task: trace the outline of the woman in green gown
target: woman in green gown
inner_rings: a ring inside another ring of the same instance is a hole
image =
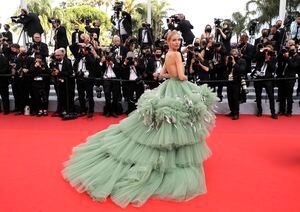
[[[179,201],[186,201],[206,192],[205,174],[203,168],[203,162],[210,155],[210,151],[205,142],[206,136],[214,125],[215,117],[213,110],[217,98],[206,85],[198,86],[188,81],[184,73],[181,55],[177,50],[180,46],[180,34],[173,30],[168,36],[169,51],[166,55],[165,64],[161,72],[161,77],[170,78],[156,88],[145,92],[138,101],[137,109],[119,123],[88,138],[86,142],[74,148],[70,160],[66,162],[62,172],[65,179],[80,192],[87,192],[95,201],[103,201],[109,197],[122,208],[131,203],[135,206],[140,206],[146,202],[149,197]]]

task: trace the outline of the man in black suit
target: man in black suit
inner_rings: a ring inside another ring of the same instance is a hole
[[[257,79],[270,79],[274,77],[275,72],[276,68],[275,53],[270,49],[264,49],[261,55],[264,59],[257,62],[255,71],[253,72],[252,76]],[[270,106],[271,116],[273,119],[277,119],[277,115],[275,113],[274,89],[273,83],[274,82],[269,80],[267,81],[255,81],[254,84],[255,91],[256,95],[257,111],[257,115],[258,117],[262,116],[262,110],[261,99],[262,89],[265,88],[267,95],[268,93],[269,102]]]
[[[53,24],[53,26],[55,29],[55,34],[54,38],[55,42],[55,50],[60,48],[64,48],[66,51],[69,44],[65,27],[63,26],[61,26],[61,22],[58,18]]]
[[[125,11],[122,11],[122,16],[120,20],[118,20],[118,29],[119,35],[121,39],[122,43],[125,43],[125,41],[128,37],[132,35],[132,22],[130,14]]]
[[[10,26],[7,24],[5,24],[4,27],[5,32],[2,32],[2,33],[3,38],[8,42],[6,43],[12,44],[13,42],[13,36],[10,30]]]
[[[179,14],[178,16],[177,14],[179,21],[176,28],[175,26],[175,28],[176,30],[181,32],[182,34],[182,36],[186,46],[193,43],[193,41],[195,37],[192,31],[190,31],[194,28],[188,20],[186,20],[184,15],[183,14]]]
[[[79,26],[80,25],[76,24],[74,26],[74,32],[72,34],[72,42],[70,46],[69,45],[70,50],[74,56],[75,58],[79,57],[79,46],[78,44],[83,42],[83,38],[82,40],[81,36],[83,33],[83,31],[79,30]]]
[[[101,71],[97,69],[97,65],[100,62],[99,57],[96,52],[95,50],[92,50],[87,47],[81,47],[79,56],[75,61],[73,65],[74,70],[77,77],[76,81],[77,83],[77,87],[79,99],[81,110],[80,112],[82,116],[86,114],[87,113],[89,119],[93,116],[94,110],[93,88],[94,88],[94,78],[101,76],[100,72]],[[88,99],[88,102],[89,106],[87,110],[86,106],[86,98]]]
[[[138,42],[141,47],[146,46],[144,45],[151,46],[152,46],[154,42],[152,28],[151,30],[150,24],[144,23],[143,22],[142,26],[143,27],[138,30]]]
[[[295,78],[297,73],[300,68],[300,56],[297,54],[295,46],[291,46],[289,50],[283,49],[278,57],[278,67],[276,72],[278,78]],[[284,80],[280,80],[278,83],[279,103],[279,115],[285,115],[289,117],[292,116],[293,96],[293,91],[296,80],[297,79],[288,79]]]
[[[232,49],[231,51],[231,55],[226,57],[226,63],[225,76],[228,81],[227,84],[227,91],[228,101],[229,107],[231,112],[225,116],[231,116],[233,121],[239,119],[239,99],[241,83],[241,76],[246,73],[245,72],[246,66],[246,61],[238,56],[239,53],[237,49]]]
[[[26,9],[21,9],[21,13],[20,15],[16,17],[12,17],[12,21],[16,23],[20,23],[23,24],[24,28],[24,31],[28,33],[26,34],[30,37],[31,37],[36,33],[42,34],[44,31],[40,22],[38,15],[34,13],[28,13]]]
[[[256,39],[255,38],[255,42],[254,45],[256,49],[258,46],[258,44],[266,45],[271,43],[269,39],[268,38],[269,34],[269,30],[265,28],[263,29],[262,29],[261,33],[261,37],[260,37]]]
[[[124,72],[123,76],[125,80],[130,80],[130,81],[126,83],[127,88],[127,93],[128,109],[126,113],[128,114],[132,112],[132,111],[136,109],[136,103],[144,91],[144,84],[142,80],[141,80],[143,76],[143,70],[139,69],[138,70],[137,63],[135,56],[133,52],[128,52],[123,64],[123,72]]]
[[[66,57],[64,48],[61,48],[54,51],[54,59],[50,64],[51,74],[53,77],[55,89],[57,96],[58,102],[57,109],[53,116],[58,116],[70,113],[73,107],[74,101],[74,89],[73,84],[70,78],[73,74],[73,69],[72,65],[71,60]]]
[[[9,83],[9,76],[1,76],[0,79],[0,93],[2,101],[3,107],[3,111],[5,115],[9,114],[10,107],[9,104],[9,91],[8,87]],[[7,58],[1,53],[0,54],[0,75],[9,74],[10,74],[9,66],[9,62]]]
[[[85,28],[87,32],[89,32],[90,36],[91,38],[94,33],[98,34],[97,35],[97,41],[99,42],[100,35],[100,31],[101,21],[99,20],[95,20],[97,21],[93,22],[93,27],[90,26],[88,22],[85,22]]]

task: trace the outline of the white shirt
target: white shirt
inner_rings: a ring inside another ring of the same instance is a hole
[[[147,31],[148,30],[144,29],[142,31],[142,40],[143,38],[142,42],[144,43],[148,43],[148,40]]]
[[[130,66],[130,75],[129,80],[136,80],[138,78],[137,75],[135,66]]]
[[[81,71],[84,75],[85,79],[86,78],[89,76],[89,72],[86,67],[86,62],[85,58],[83,58],[79,61],[78,68],[79,73]]]
[[[59,61],[58,67],[60,72],[62,71],[63,61],[63,59],[60,63]]]
[[[158,73],[159,74],[162,68],[162,64],[160,60],[156,60],[155,63],[156,61],[156,68],[155,73]]]
[[[126,35],[127,33],[124,27],[123,22],[125,20],[122,19],[119,24],[120,30],[120,35]]]
[[[112,68],[113,67],[109,65],[106,70],[104,74],[104,77],[105,79],[110,78],[116,78],[116,76]]]
[[[262,67],[261,68],[259,75],[260,76],[262,77],[265,76],[267,67],[268,67],[267,63],[264,63]]]

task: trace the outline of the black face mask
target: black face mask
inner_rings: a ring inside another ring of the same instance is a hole
[[[163,55],[161,54],[155,54],[156,57],[159,58]]]
[[[234,57],[235,62],[237,62],[239,59],[239,57],[237,56]]]
[[[200,45],[200,43],[194,43],[195,48],[196,47],[199,47]]]
[[[205,28],[205,32],[211,33],[212,29],[211,28],[207,28],[206,30]]]
[[[262,37],[264,37],[264,38],[268,36],[268,33],[262,33]]]

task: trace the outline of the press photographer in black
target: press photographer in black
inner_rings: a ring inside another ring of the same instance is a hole
[[[138,57],[138,63],[137,65],[139,70],[143,70],[144,76],[143,79],[149,81],[145,83],[149,86],[150,90],[151,89],[155,88],[157,86],[156,82],[153,82],[153,76],[155,69],[155,58],[153,54],[152,55],[152,50],[150,46],[143,46],[141,50],[142,54]]]
[[[257,109],[257,115],[258,117],[262,116],[262,107],[261,98],[262,90],[264,87],[268,96],[269,100],[271,115],[272,119],[277,119],[277,116],[275,112],[274,90],[274,82],[271,80],[265,80],[264,82],[263,79],[273,79],[275,74],[276,69],[276,65],[275,52],[270,48],[264,48],[262,52],[261,54],[260,52],[260,57],[264,58],[264,59],[257,62],[255,69],[251,74],[252,78],[262,80],[262,81],[254,81],[254,85],[256,97]]]
[[[229,56],[231,49],[231,43],[230,43],[232,35],[232,31],[230,27],[229,22],[224,21],[222,29],[221,26],[219,20],[220,19],[215,19],[215,37],[217,42],[221,42],[225,48],[226,50],[226,52]]]
[[[278,78],[295,78],[297,73],[300,68],[300,57],[297,53],[296,48],[295,46],[291,46],[289,50],[283,48],[278,56],[278,67],[276,73]],[[289,117],[292,116],[293,100],[293,91],[296,80],[297,79],[284,79],[286,80],[282,80],[278,81],[279,104],[279,115],[285,115]]]
[[[69,45],[69,41],[68,41],[66,29],[65,27],[61,25],[61,20],[58,19],[53,22],[52,23],[53,27],[55,30],[54,40],[55,42],[55,50],[60,48],[64,48],[66,50]]]
[[[27,35],[30,37],[31,37],[36,33],[42,34],[44,31],[40,22],[38,15],[34,13],[27,13],[29,12],[25,9],[21,9],[21,14],[18,16],[12,16],[11,18],[13,23],[19,23],[23,24],[23,28],[26,33],[27,31]]]
[[[174,26],[175,24],[178,26],[175,26],[175,30],[180,31],[182,35],[184,44],[186,46],[193,43],[193,41],[195,37],[192,31],[193,27],[194,28],[192,24],[187,20],[186,20],[184,15],[182,14],[176,14],[167,19],[168,24],[171,23],[173,23]]]
[[[4,39],[7,43],[12,44],[13,42],[13,36],[10,30],[10,26],[7,24],[5,24],[4,27],[5,32],[2,32],[2,39]]]
[[[39,33],[35,33],[33,36],[33,42],[30,46],[27,52],[27,55],[34,57],[36,53],[37,54],[40,55],[42,58],[44,64],[47,64],[46,59],[49,55],[48,45],[45,43],[41,42],[41,35]]]
[[[138,68],[138,65],[134,52],[129,51],[131,52],[128,52],[123,64],[123,68],[122,72],[124,72],[123,75],[125,80],[130,80],[130,81],[126,83],[127,88],[128,102],[128,110],[126,111],[127,115],[136,109],[136,103],[144,91],[144,82],[142,81],[144,73],[144,70]]]
[[[197,48],[196,47],[193,51],[193,56],[189,70],[189,74],[191,75],[191,80],[196,83],[199,84],[203,84],[202,81],[209,81],[210,71],[208,63],[208,62],[205,58],[205,49]]]
[[[94,111],[94,104],[93,93],[94,83],[94,78],[98,78],[102,75],[97,65],[100,61],[100,57],[99,57],[94,49],[87,46],[80,46],[80,52],[79,57],[74,61],[73,68],[75,72],[78,94],[81,110],[79,115],[83,116],[87,114],[88,118],[92,118]],[[86,108],[86,99],[88,99],[88,108]]]
[[[34,61],[29,70],[29,72],[32,77],[32,91],[33,96],[32,97],[34,106],[35,106],[36,111],[34,111],[37,115],[38,116],[48,116],[48,107],[49,89],[50,71],[47,66],[43,61],[43,57],[38,54],[35,54],[35,56]]]
[[[228,80],[227,85],[227,95],[229,107],[231,112],[230,113],[226,115],[232,118],[232,120],[238,120],[239,118],[239,108],[240,110],[239,98],[241,86],[241,76],[245,74],[246,67],[246,63],[245,60],[239,57],[239,53],[237,49],[232,49],[231,51],[231,55],[227,56],[226,55],[226,60],[225,79],[227,79]]]
[[[10,110],[9,93],[9,87],[8,89],[9,83],[9,76],[1,76],[0,79],[0,95],[2,100],[3,110],[3,114],[5,115],[9,114]],[[9,63],[8,59],[7,59],[1,51],[1,48],[0,50],[0,75],[10,74]],[[1,104],[0,106],[1,108]]]
[[[59,49],[55,50],[53,59],[49,66],[50,68],[51,74],[53,78],[54,84],[55,89],[58,101],[57,105],[57,109],[56,112],[51,116],[64,116],[70,114],[74,104],[74,88],[73,83],[70,77],[73,76],[73,69],[71,60],[66,57],[65,55],[65,51],[64,47]],[[69,80],[68,82],[66,81]]]
[[[84,21],[86,31],[89,32],[89,33],[92,38],[92,36],[95,32],[97,35],[97,41],[99,42],[100,35],[100,31],[101,21],[99,20],[97,20],[92,23],[93,27],[90,26],[90,21],[92,21],[88,18],[85,18]]]
[[[142,27],[138,30],[138,44],[141,46],[146,46],[144,45],[152,46],[154,43],[153,32],[151,27],[150,24],[144,23],[142,23]]]

